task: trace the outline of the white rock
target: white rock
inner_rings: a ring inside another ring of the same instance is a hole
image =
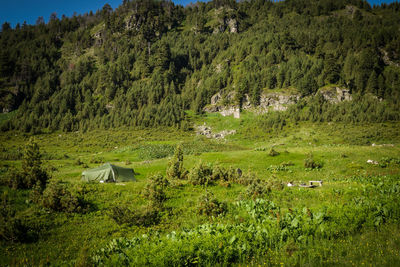
[[[376,165],[380,164],[376,161],[370,159],[366,161],[368,162],[366,163]]]

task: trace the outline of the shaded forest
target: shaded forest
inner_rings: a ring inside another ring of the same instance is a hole
[[[400,120],[400,3],[372,7],[364,0],[289,0],[278,2],[259,0],[244,1],[220,0],[193,4],[184,8],[169,1],[141,0],[125,0],[115,11],[107,4],[95,13],[59,18],[53,13],[47,24],[40,17],[35,25],[17,25],[14,29],[4,22],[0,35],[0,108],[5,112],[16,110],[15,115],[1,126],[2,131],[16,129],[28,132],[37,132],[43,129],[69,131],[113,128],[122,126],[139,127],[169,126],[187,129],[188,125],[186,110],[201,113],[214,93],[236,91],[237,105],[247,93],[253,105],[257,105],[262,91],[294,88],[303,96],[313,96],[323,86],[335,85],[350,89],[356,100],[346,104],[332,105],[317,97],[302,101],[282,116],[286,118],[319,121],[329,120],[372,121]],[[266,119],[282,122],[279,114]]]

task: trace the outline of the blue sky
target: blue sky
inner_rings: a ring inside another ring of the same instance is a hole
[[[109,3],[114,8],[118,7],[122,2],[122,0],[11,0],[0,0],[0,23],[2,24],[6,21],[10,23],[13,28],[18,22],[21,24],[25,21],[29,24],[34,24],[39,16],[43,16],[43,17],[47,23],[51,13],[56,12],[59,18],[64,14],[67,16],[72,16],[75,11],[78,14],[83,14],[92,10],[94,12],[102,8],[104,4]],[[394,0],[368,0],[372,4],[379,4],[385,2],[387,3],[394,2]],[[191,2],[197,2],[194,0],[172,0],[177,4],[185,5]]]

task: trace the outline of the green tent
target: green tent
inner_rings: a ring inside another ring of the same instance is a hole
[[[82,180],[89,182],[101,182],[99,183],[108,182],[119,182],[136,181],[133,169],[129,168],[125,168],[113,165],[109,163],[108,163],[96,168],[84,171],[82,174]]]

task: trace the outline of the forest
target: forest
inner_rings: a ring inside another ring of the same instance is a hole
[[[257,105],[263,91],[293,89],[307,98],[294,108],[296,112],[279,115],[295,120],[299,109],[308,114],[303,116],[302,120],[378,122],[399,120],[400,94],[400,34],[398,30],[400,23],[400,4],[396,2],[372,7],[364,0],[289,0],[277,2],[261,0],[242,1],[222,0],[195,3],[184,7],[168,1],[144,0],[124,1],[115,11],[107,3],[101,10],[71,17],[51,15],[47,24],[41,16],[35,25],[18,24],[13,29],[6,21],[2,26],[0,38],[0,107],[3,112],[11,112],[9,119],[1,123],[1,131],[16,130],[35,133],[45,132],[107,129],[121,127],[147,127],[170,126],[182,129],[190,128],[189,109],[199,115],[216,92],[236,92],[235,103],[240,106],[245,95],[249,95],[252,104]],[[319,103],[315,96],[319,89],[331,85],[347,88],[359,100],[340,106]],[[310,114],[313,106],[326,106]]]

